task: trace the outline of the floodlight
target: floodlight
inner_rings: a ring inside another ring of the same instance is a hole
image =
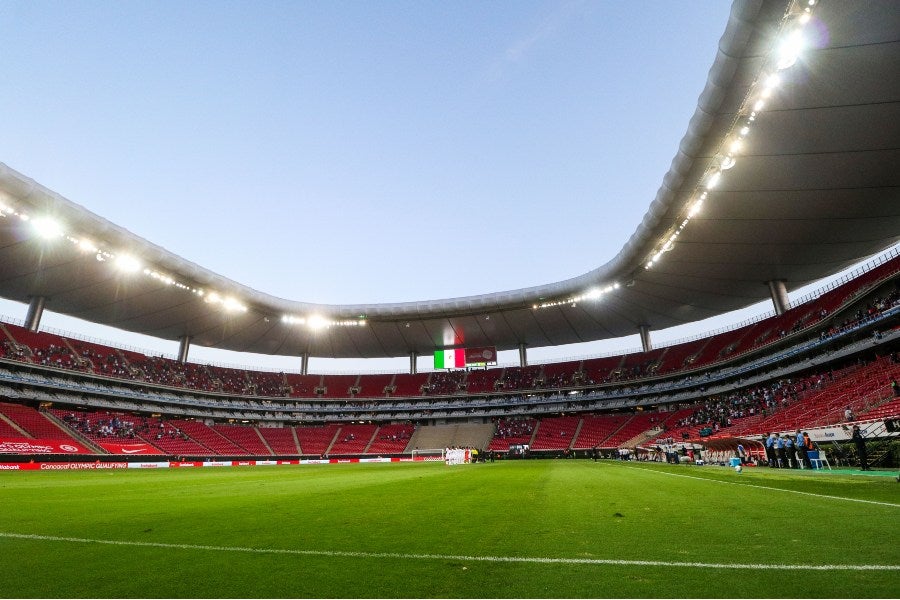
[[[130,255],[125,254],[116,256],[115,263],[116,267],[126,273],[133,273],[138,271],[142,268],[140,262],[134,257]]]
[[[698,199],[691,207],[689,210],[689,216],[692,217],[696,216],[699,212],[703,204],[702,200]]]
[[[801,29],[795,29],[784,39],[779,48],[778,52],[777,69],[782,70],[790,67],[795,63],[805,46],[805,42]]]
[[[85,238],[81,238],[77,243],[79,249],[84,252],[89,253],[94,253],[99,251],[99,248],[91,241]]]
[[[226,297],[222,302],[223,306],[227,311],[232,312],[247,312],[247,307],[237,300],[231,297]]]
[[[63,235],[63,229],[61,223],[50,217],[39,217],[31,220],[31,225],[39,236],[45,239],[52,239],[57,238]]]
[[[309,328],[315,330],[319,330],[325,328],[329,325],[329,321],[320,315],[311,315],[306,321]]]

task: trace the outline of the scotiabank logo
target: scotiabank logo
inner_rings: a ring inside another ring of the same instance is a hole
[[[20,469],[19,465],[0,465],[0,470],[18,470]]]
[[[60,444],[60,449],[67,452],[78,452],[79,448],[76,447],[71,445],[66,444],[62,444],[61,446]]]

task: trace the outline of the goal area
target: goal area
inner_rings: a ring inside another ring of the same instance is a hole
[[[439,449],[419,449],[417,448],[412,451],[412,458],[416,461],[445,461],[445,449],[437,448]]]

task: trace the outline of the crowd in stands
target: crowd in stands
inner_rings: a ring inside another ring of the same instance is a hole
[[[121,419],[119,416],[103,417],[100,412],[93,415],[87,414],[77,414],[70,412],[61,418],[72,429],[92,439],[114,438],[135,440],[138,432],[150,434],[150,426],[146,417],[135,417],[139,422]]]

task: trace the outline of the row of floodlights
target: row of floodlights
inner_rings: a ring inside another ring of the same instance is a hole
[[[359,327],[364,326],[368,323],[363,315],[356,319],[333,320],[318,314],[314,314],[307,317],[300,317],[292,315],[283,315],[281,321],[288,325],[302,325],[314,330],[319,330],[331,327]]]
[[[811,20],[812,8],[818,0],[807,0],[806,5],[785,33],[777,47],[770,71],[762,73],[751,86],[750,91],[739,112],[743,117],[737,120],[723,142],[724,152],[720,152],[709,167],[695,193],[695,199],[690,205],[684,218],[663,240],[644,265],[644,269],[650,269],[660,261],[665,253],[672,249],[680,234],[687,226],[691,219],[699,213],[710,192],[721,182],[724,172],[734,167],[759,114],[782,81],[779,72],[792,67],[808,44],[804,35],[804,27]]]
[[[590,289],[579,295],[572,296],[564,299],[543,302],[534,304],[532,309],[540,309],[566,305],[574,307],[579,302],[586,300],[598,300],[612,291],[620,288],[620,284],[617,281],[602,288],[596,287]]]
[[[63,224],[53,218],[44,216],[33,217],[0,201],[0,218],[15,217],[29,224],[37,235],[45,240],[65,239],[84,254],[93,254],[98,262],[108,263],[121,272],[128,274],[141,274],[166,285],[189,292],[203,299],[206,303],[217,306],[229,313],[246,313],[248,309],[247,305],[233,297],[189,285],[178,280],[173,276],[146,266],[132,254],[115,252],[101,248],[98,244],[86,237],[80,237],[67,233]],[[343,320],[332,320],[319,315],[300,317],[285,315],[281,321],[291,325],[298,324],[305,325],[314,330],[332,327],[357,327],[367,325],[364,315],[357,319]]]

